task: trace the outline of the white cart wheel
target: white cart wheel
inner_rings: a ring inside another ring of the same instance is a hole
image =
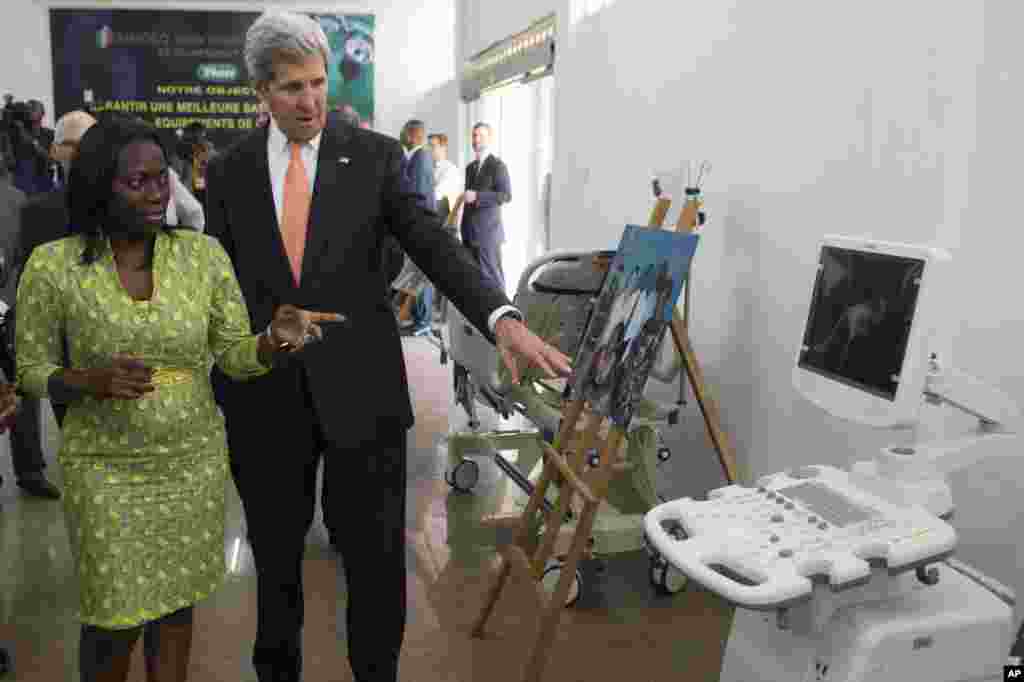
[[[470,492],[479,480],[480,472],[479,465],[475,461],[468,459],[463,459],[453,470],[448,482],[453,488],[460,492]]]
[[[565,564],[561,561],[555,561],[549,563],[542,575],[542,584],[549,595],[553,594],[560,579]],[[571,584],[570,589],[566,598],[565,607],[570,607],[574,606],[578,599],[581,591],[582,579],[582,575],[578,568],[576,574]]]
[[[662,595],[669,596],[675,595],[685,588],[688,580],[687,576],[678,569],[660,557],[652,558],[650,572],[651,582],[657,592]]]

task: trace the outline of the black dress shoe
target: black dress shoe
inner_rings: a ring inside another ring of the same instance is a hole
[[[17,481],[17,485],[27,493],[35,497],[55,500],[60,499],[61,495],[59,489],[47,480],[42,473],[24,476]]]

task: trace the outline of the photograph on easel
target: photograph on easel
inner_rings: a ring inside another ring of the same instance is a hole
[[[670,325],[676,304],[687,278],[691,261],[699,238],[696,234],[673,232],[629,225],[625,230],[591,315],[574,363],[574,373],[569,382],[569,398],[586,400],[596,414],[609,417],[617,427],[628,428],[636,401],[641,397],[663,337]]]

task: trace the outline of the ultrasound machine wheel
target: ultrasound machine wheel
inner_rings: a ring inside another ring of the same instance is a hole
[[[479,480],[480,472],[479,465],[475,461],[468,459],[464,459],[456,466],[449,476],[446,477],[446,481],[456,490],[460,492],[470,492]]]
[[[548,594],[553,594],[560,579],[562,571],[564,567],[564,562],[559,560],[549,562],[542,575],[542,583]],[[582,581],[582,574],[578,568],[566,598],[565,607],[568,608],[574,606],[578,600],[581,591]]]
[[[660,556],[656,555],[651,558],[650,565],[650,576],[651,582],[657,593],[666,596],[672,596],[683,590],[687,584],[687,576]]]

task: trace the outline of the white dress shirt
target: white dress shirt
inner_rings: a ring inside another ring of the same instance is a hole
[[[407,149],[403,148],[404,155],[406,160],[407,160],[414,154],[425,146],[426,145],[421,145],[423,144]]]
[[[291,148],[286,137],[277,125],[272,116],[269,127],[267,148],[271,185],[278,223],[281,224],[283,207],[283,197],[285,176],[290,162]],[[315,185],[318,155],[322,136],[322,132],[301,146],[300,152],[306,171],[311,194]],[[489,316],[488,325],[492,335],[498,320],[507,313],[512,312],[521,318],[519,311],[511,306],[501,306]]]
[[[166,225],[191,227],[200,232],[204,231],[205,225],[204,211],[202,205],[184,184],[175,170],[168,167],[171,186],[171,194],[166,216]]]
[[[439,201],[446,196],[449,200],[449,206],[453,208],[458,196],[464,189],[464,176],[456,165],[446,159],[434,163],[435,199]]]

